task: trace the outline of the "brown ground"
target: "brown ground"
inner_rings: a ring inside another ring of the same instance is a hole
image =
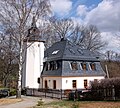
[[[0,105],[9,104],[10,104],[22,101],[22,99],[18,99],[14,98],[14,99],[13,99],[4,98],[0,99]]]
[[[85,103],[80,105],[80,108],[120,108],[120,102],[88,102],[90,103]]]
[[[94,101],[95,102],[91,101],[86,102],[88,101],[84,101],[80,102],[82,101],[76,102],[71,102],[67,101],[69,102],[58,102],[56,103],[43,105],[43,107],[42,108],[120,108],[120,102],[100,102]],[[36,108],[40,108],[41,107],[34,107]]]

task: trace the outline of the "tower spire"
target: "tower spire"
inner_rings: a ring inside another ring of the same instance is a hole
[[[31,27],[37,27],[36,24],[35,16],[33,16],[32,20]]]

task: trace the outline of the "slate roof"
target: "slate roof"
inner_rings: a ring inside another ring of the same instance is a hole
[[[79,46],[74,44],[67,40],[64,40],[57,42],[54,44],[49,48],[45,51],[44,60],[44,66],[45,64],[51,61],[58,61],[59,59],[59,68],[56,70],[47,70],[46,72],[45,66],[44,67],[44,68],[41,74],[43,77],[46,76],[76,76],[82,77],[85,76],[105,76],[105,74],[100,64],[99,55],[97,55],[97,53],[89,51],[89,50],[84,49],[80,49],[80,47]],[[89,63],[94,62],[96,66],[96,70],[93,70],[95,71],[89,69],[85,71],[81,69],[80,70],[80,66],[78,66],[78,70],[72,70],[70,67],[70,62],[73,61],[77,61],[78,64],[81,64],[79,63],[85,62],[89,64]]]
[[[45,57],[44,55],[45,60],[49,61],[61,59],[68,60],[79,60],[94,61],[99,61],[99,55],[96,54],[98,53],[92,52],[86,49],[82,49],[77,45],[74,44],[67,40],[63,40],[58,42],[57,42],[54,44],[49,48],[45,51]]]

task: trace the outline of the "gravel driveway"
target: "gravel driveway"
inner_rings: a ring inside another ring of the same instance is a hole
[[[22,96],[23,101],[12,104],[2,105],[0,105],[0,108],[28,108],[36,105],[38,101],[41,97],[34,97],[26,96]],[[47,98],[42,98],[42,100],[46,103],[52,102],[53,101],[57,101],[55,99]]]

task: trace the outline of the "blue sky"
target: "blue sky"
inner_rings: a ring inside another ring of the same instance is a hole
[[[70,18],[74,20],[76,22],[82,25],[88,25],[93,24],[91,25],[96,25],[99,30],[101,33],[102,39],[107,42],[108,42],[108,45],[105,50],[112,50],[118,52],[120,52],[120,41],[118,41],[118,36],[120,39],[120,35],[119,36],[116,34],[120,34],[120,4],[120,0],[50,0],[50,1],[54,15],[55,15],[62,19],[63,18]]]

